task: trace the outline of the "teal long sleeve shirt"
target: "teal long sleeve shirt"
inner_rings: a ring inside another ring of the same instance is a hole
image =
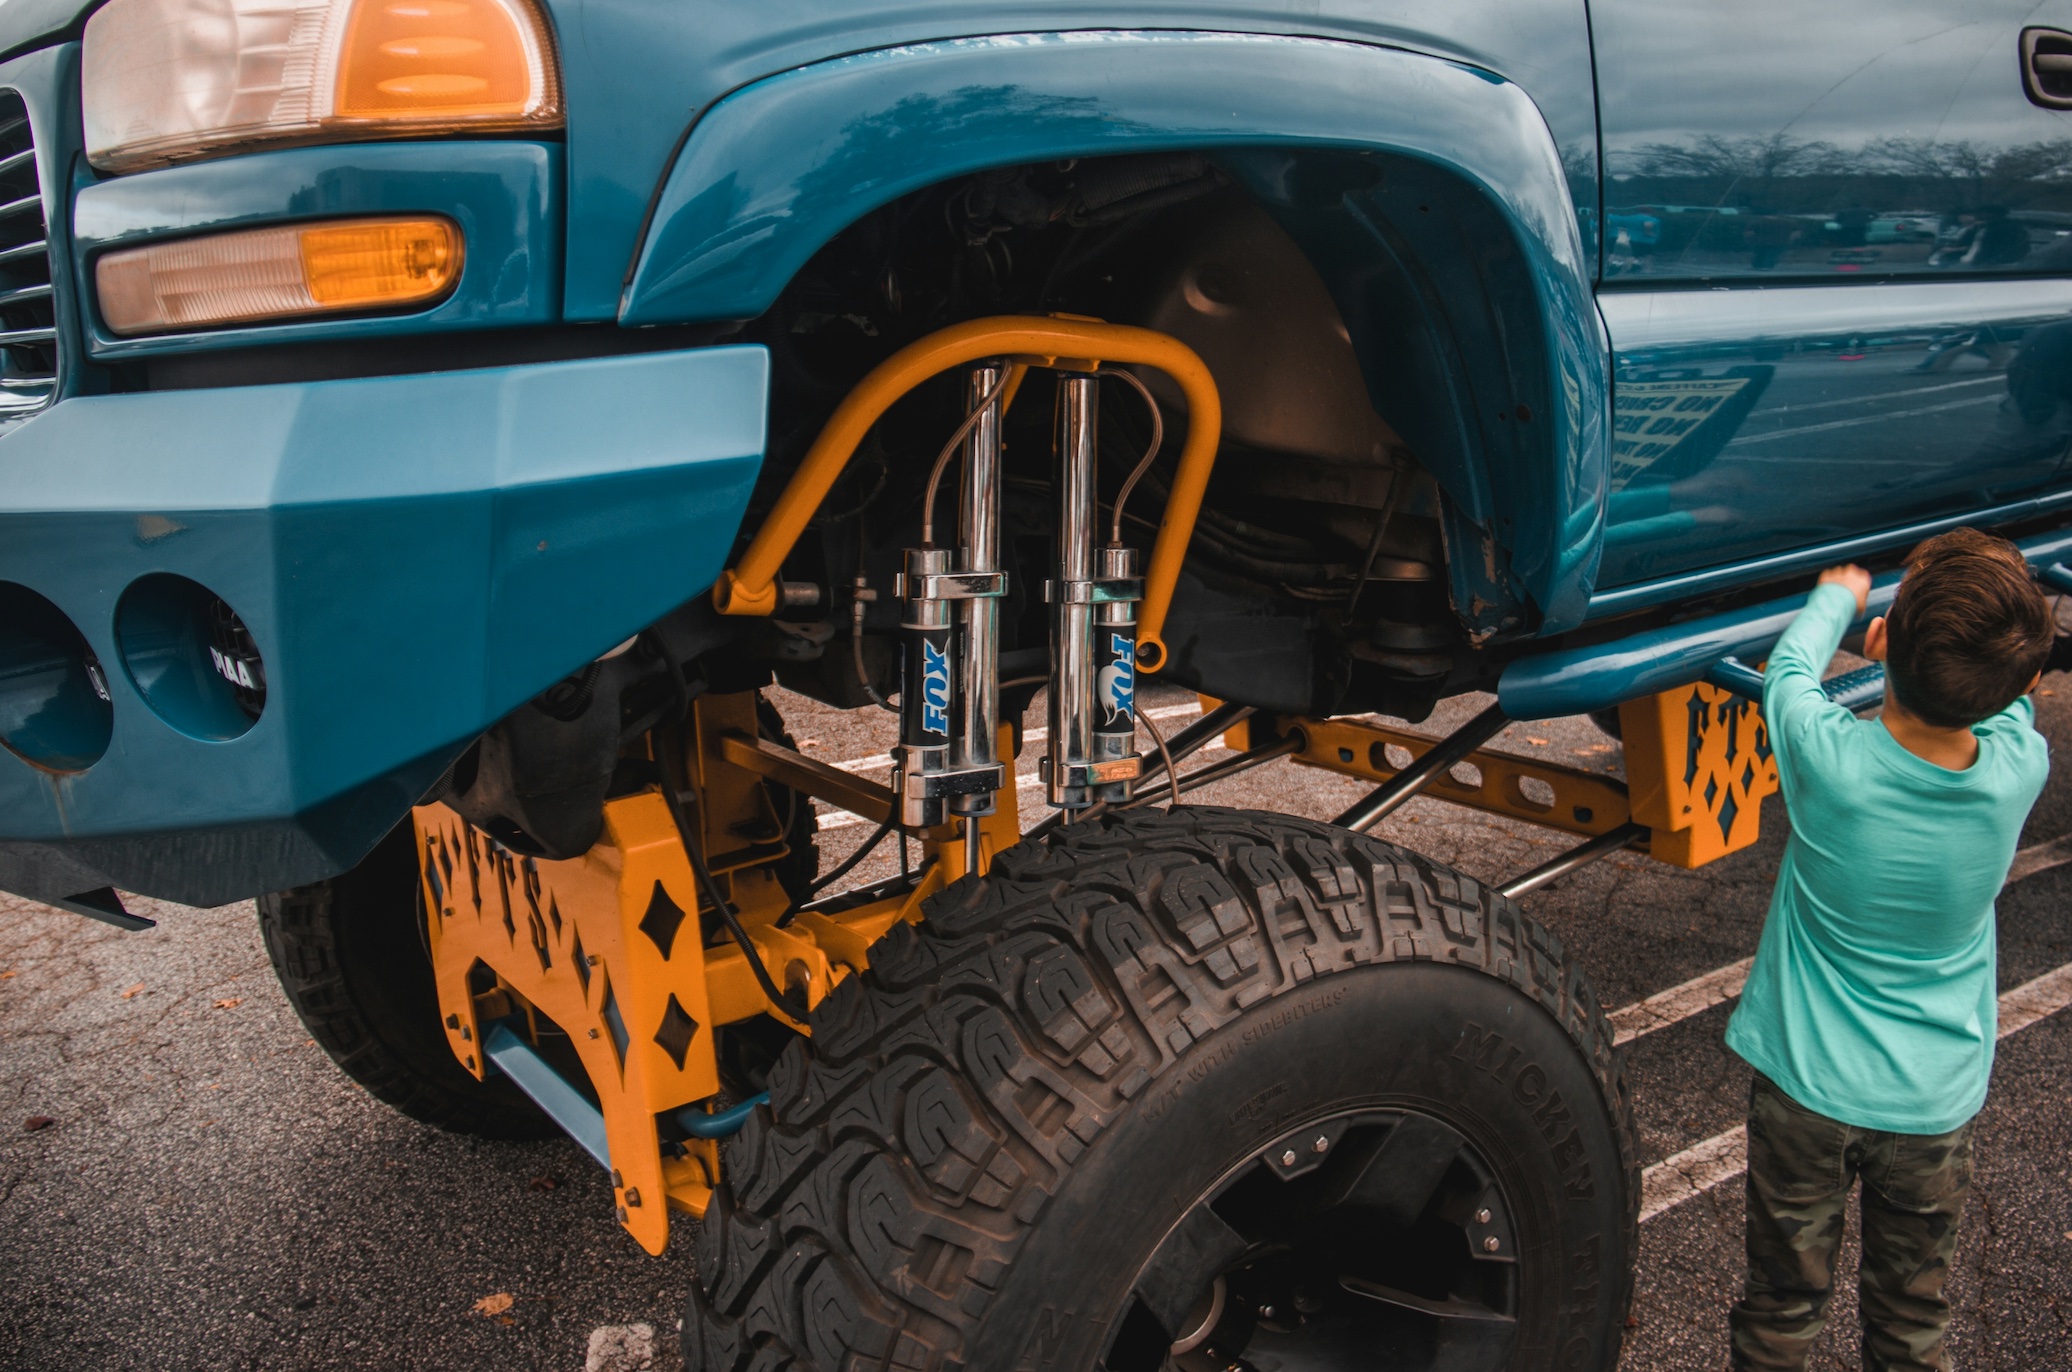
[[[1858,719],[1823,696],[1819,683],[1856,611],[1854,595],[1838,585],[1819,586],[1768,659],[1763,711],[1792,828],[1752,971],[1726,1034],[1727,1045],[1808,1109],[1858,1127],[1914,1134],[1946,1133],[1972,1117],[1985,1101],[1997,1029],[1995,900],[2009,869],[2021,829],[2048,773],[2048,754],[2027,696],[1974,728],[1980,753],[1969,770],[1949,771],[1905,751],[1876,719]]]

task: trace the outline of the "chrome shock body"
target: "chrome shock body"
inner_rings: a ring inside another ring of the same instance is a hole
[[[908,829],[935,827],[956,816],[964,821],[967,872],[979,871],[979,818],[993,813],[1006,770],[998,754],[1000,608],[1006,589],[1001,543],[1002,458],[998,395],[1007,364],[990,360],[967,374],[968,427],[963,443],[957,548],[924,545],[906,550],[897,590],[902,602],[903,676],[900,741],[894,752],[899,824]],[[1056,561],[1047,589],[1050,606],[1049,752],[1041,764],[1049,804],[1068,811],[1128,801],[1142,764],[1135,751],[1136,607],[1144,592],[1135,548],[1098,545],[1098,376],[1070,371],[1059,376],[1056,440]]]
[[[1135,602],[1142,598],[1141,581],[1134,577],[1135,550],[1096,547],[1097,524],[1098,377],[1084,373],[1062,373],[1059,380],[1056,449],[1056,574],[1051,583],[1051,670],[1049,712],[1049,754],[1043,762],[1049,805],[1069,811],[1128,799],[1141,764],[1135,754],[1133,714]]]
[[[989,591],[972,593],[957,604],[962,629],[958,728],[951,747],[951,770],[958,775],[991,779],[983,790],[960,790],[949,799],[949,812],[964,817],[967,872],[977,873],[980,863],[978,818],[995,813],[995,792],[1006,777],[998,754],[1000,601],[1007,588],[1001,561],[1001,506],[1003,477],[1000,428],[1001,406],[986,399],[997,391],[1005,372],[1004,364],[990,363],[973,368],[967,382],[967,406],[982,409],[965,441],[960,488],[960,569],[975,587],[983,580]]]
[[[958,549],[924,546],[906,550],[897,592],[902,600],[903,677],[899,744],[893,751],[900,824],[906,828],[934,827],[953,814],[966,817],[968,867],[977,870],[976,818],[994,811],[993,795],[1005,777],[997,755],[998,685],[998,601],[1006,592],[1006,574],[999,568],[1001,471],[998,390],[1003,364],[989,361],[971,369],[967,385],[971,406],[994,396],[972,423],[964,444]]]

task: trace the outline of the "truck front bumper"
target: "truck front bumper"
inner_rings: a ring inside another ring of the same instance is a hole
[[[350,866],[417,801],[463,747],[502,715],[711,585],[740,525],[763,452],[769,359],[761,347],[729,347],[416,376],[73,398],[0,437],[0,848],[0,889],[52,900],[104,886],[209,905],[315,879]],[[259,658],[249,687],[221,651],[227,606]]]

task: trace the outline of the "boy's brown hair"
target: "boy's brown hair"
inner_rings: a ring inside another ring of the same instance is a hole
[[[1935,728],[1967,728],[2001,711],[2026,691],[2050,653],[2056,629],[2050,609],[2019,550],[2006,540],[1966,527],[1927,540],[1914,551],[1887,619],[1889,642],[1887,669],[1893,693],[1903,709]]]

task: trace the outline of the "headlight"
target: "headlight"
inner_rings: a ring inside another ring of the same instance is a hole
[[[518,130],[561,126],[563,108],[550,30],[530,0],[112,0],[86,24],[83,59],[83,101],[88,160],[102,171],[124,172],[255,147],[444,132]]]

